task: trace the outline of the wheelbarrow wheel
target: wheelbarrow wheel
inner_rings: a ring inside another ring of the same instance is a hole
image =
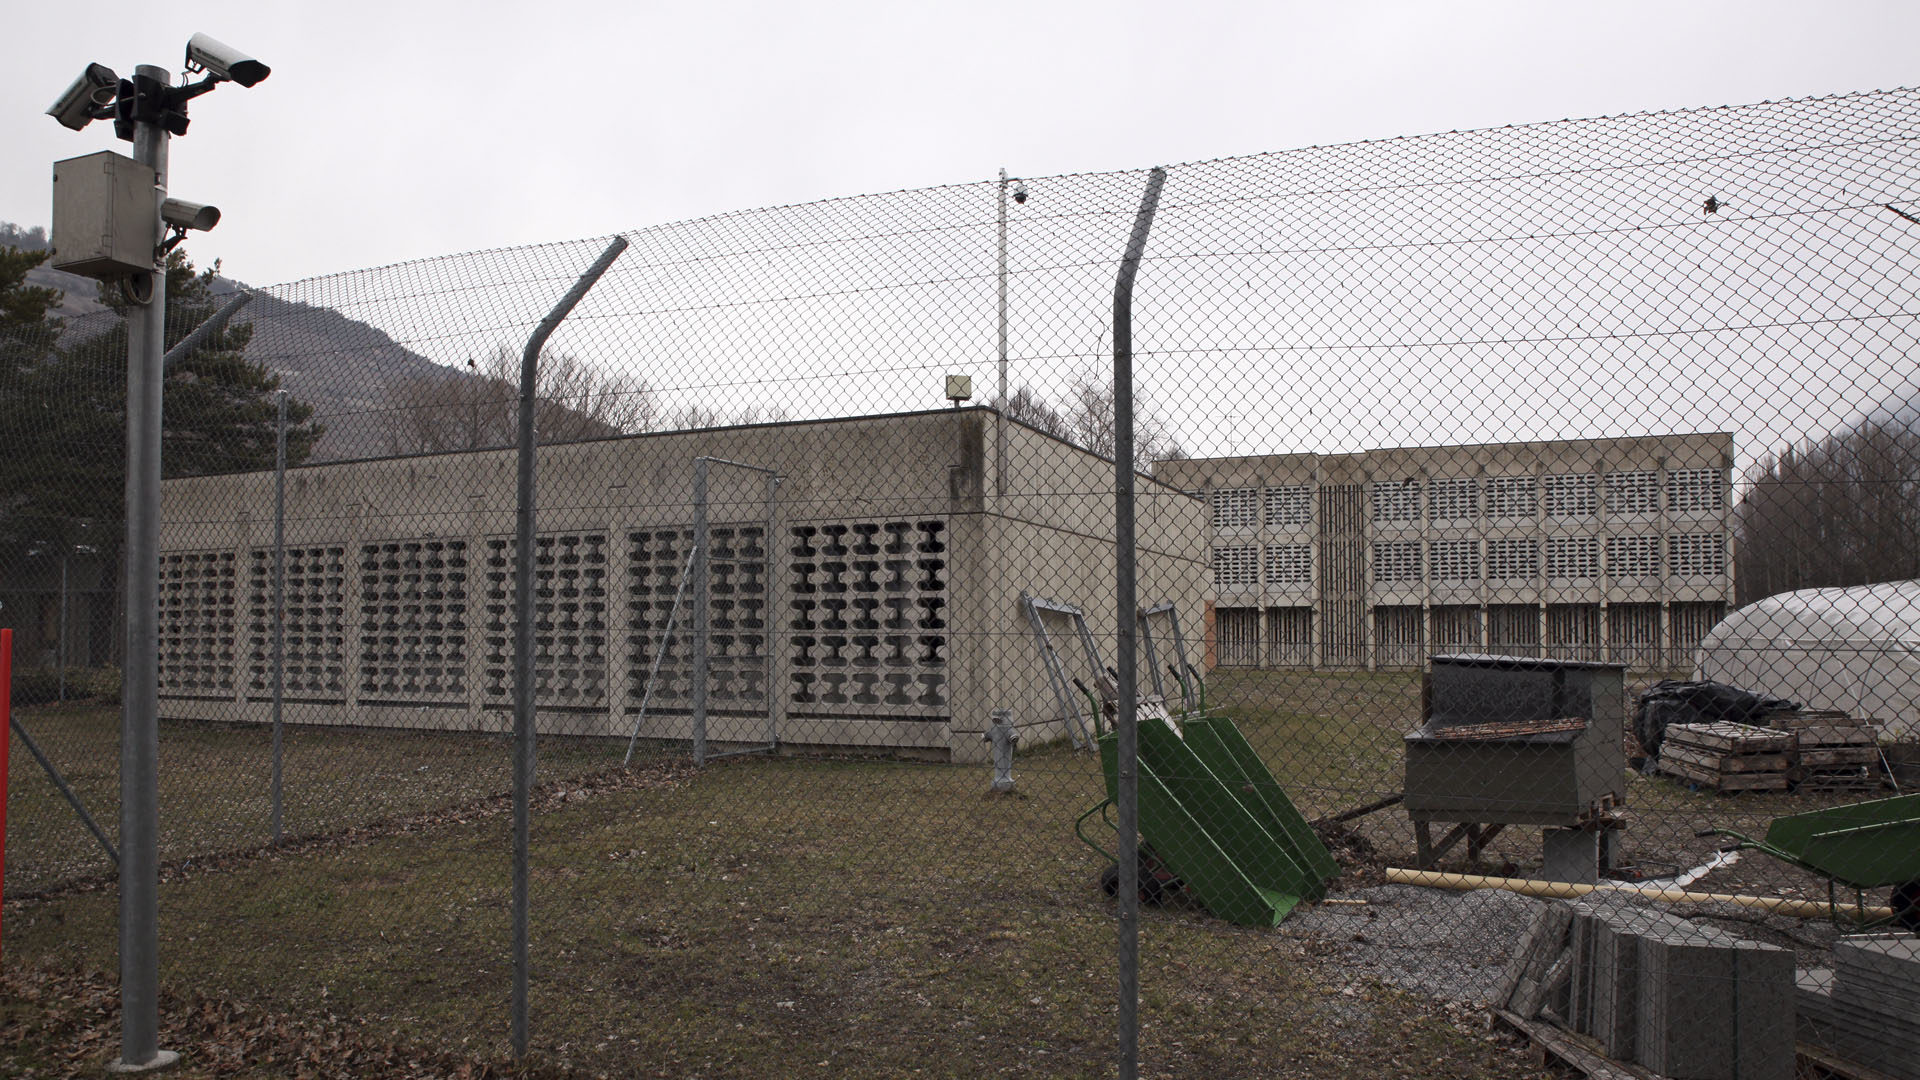
[[[1895,922],[1910,933],[1920,934],[1920,880],[1907,882],[1894,888],[1891,893],[1890,904]]]
[[[1150,854],[1143,850],[1138,853],[1138,895],[1142,902],[1157,905],[1166,903],[1183,888],[1183,883]],[[1117,864],[1109,863],[1101,873],[1099,881],[1101,890],[1107,897],[1116,897],[1119,889],[1119,870]]]

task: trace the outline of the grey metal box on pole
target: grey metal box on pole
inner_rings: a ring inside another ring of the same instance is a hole
[[[156,222],[156,171],[153,167],[109,150],[53,163],[52,269],[100,279],[111,279],[152,271],[155,264]]]

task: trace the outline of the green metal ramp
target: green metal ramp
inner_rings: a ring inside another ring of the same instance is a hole
[[[1185,739],[1163,718],[1142,716],[1139,723],[1139,802],[1142,845],[1212,913],[1239,925],[1275,926],[1302,900],[1318,899],[1339,868],[1233,722],[1225,717],[1191,717],[1184,721]],[[1099,738],[1109,804],[1117,798],[1117,736],[1108,731]]]

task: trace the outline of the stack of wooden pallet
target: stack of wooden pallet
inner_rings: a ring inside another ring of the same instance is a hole
[[[1839,710],[1798,710],[1768,714],[1769,728],[1791,732],[1796,736],[1795,764],[1790,779],[1801,789],[1813,791],[1872,791],[1881,786],[1877,723],[1868,719],[1857,719]]]
[[[1725,793],[1748,791],[1786,791],[1795,762],[1796,733],[1729,722],[1700,724],[1679,724],[1667,726],[1659,753],[1659,768],[1663,773],[1702,787]]]

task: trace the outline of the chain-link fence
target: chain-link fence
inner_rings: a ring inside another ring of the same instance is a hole
[[[1920,461],[1914,429],[1920,91],[1893,92],[1396,139],[1170,167],[1131,296],[1135,545],[1116,549],[1115,279],[1149,179],[1145,171],[1005,180],[752,211],[639,231],[540,354],[531,649],[538,764],[531,835],[531,1045],[546,1069],[625,1075],[1108,1075],[1128,1038],[1113,894],[1138,882],[1139,1058],[1147,1075],[1524,1075],[1532,1066],[1468,1016],[1677,1077],[1789,1076],[1799,1060],[1909,1075],[1920,1056],[1920,863]],[[261,289],[229,330],[168,374],[160,597],[162,974],[172,1000],[217,999],[494,1062],[509,1038],[518,362],[534,326],[607,245],[592,241],[448,257]],[[8,965],[111,971],[117,786],[125,334],[115,310],[45,319],[8,278],[0,410],[0,623],[15,630],[15,740],[7,817]],[[180,272],[168,344],[211,314],[226,283]],[[1138,783],[1139,861],[1119,874],[1118,801]],[[275,473],[277,389],[287,392],[285,476]],[[1118,616],[1116,573],[1132,565],[1137,617]],[[1136,712],[1137,765],[1114,734]]]

